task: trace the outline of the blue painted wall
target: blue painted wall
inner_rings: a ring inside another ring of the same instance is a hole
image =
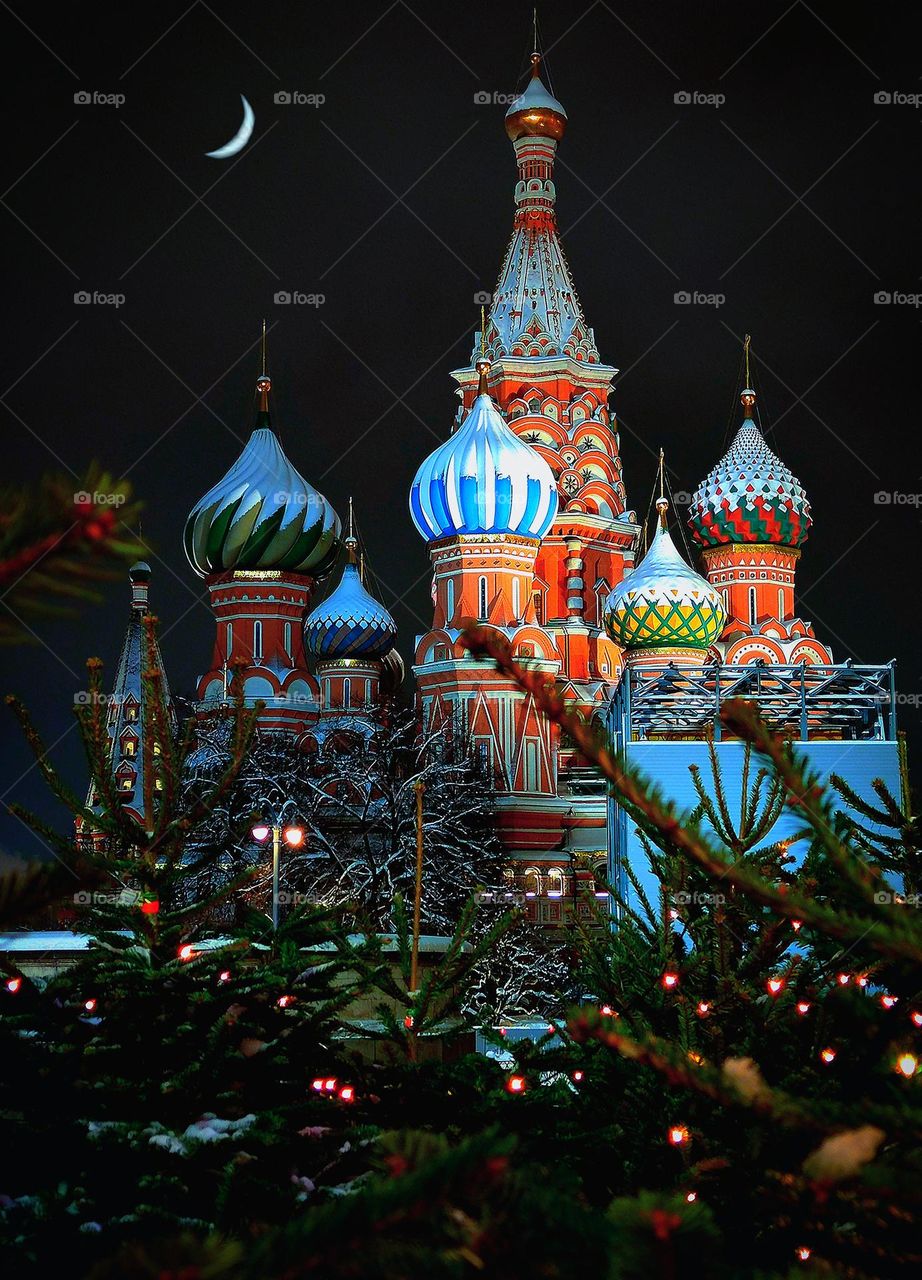
[[[834,773],[841,775],[859,796],[874,802],[876,798],[871,785],[873,779],[882,777],[896,797],[901,793],[897,742],[889,741],[815,742],[794,744],[797,751],[823,779]],[[690,812],[698,803],[688,766],[698,764],[706,789],[712,772],[707,744],[703,742],[647,742],[630,743],[627,748],[628,760],[642,771],[680,811]],[[658,900],[658,885],[651,873],[635,827],[614,801],[609,800],[609,819],[612,881],[630,900],[631,895],[621,867],[626,859],[655,904]],[[728,805],[732,816],[739,814],[744,746],[738,741],[716,743]],[[765,844],[784,839],[803,827],[803,821],[790,812],[783,812]],[[750,787],[759,767],[753,752],[750,774]]]

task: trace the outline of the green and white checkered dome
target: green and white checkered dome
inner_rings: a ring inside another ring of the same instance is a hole
[[[622,648],[637,650],[675,647],[708,649],[720,636],[726,622],[726,611],[720,593],[686,563],[674,545],[665,523],[666,501],[662,499],[656,504],[660,517],[653,541],[641,564],[627,575],[606,599],[603,616],[606,632]]]

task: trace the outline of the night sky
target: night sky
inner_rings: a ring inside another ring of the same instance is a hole
[[[427,552],[409,520],[406,497],[418,462],[447,434],[457,403],[448,371],[469,361],[478,289],[492,289],[511,228],[515,163],[494,98],[522,86],[530,40],[530,5],[304,3],[27,6],[14,0],[2,10],[7,104],[3,207],[5,479],[34,481],[46,468],[81,473],[93,458],[132,480],[141,499],[167,671],[175,691],[190,693],[212,650],[213,618],[179,541],[187,511],[235,459],[250,429],[260,321],[269,320],[274,424],[291,461],[344,515],[350,494],[406,659],[431,617]],[[902,726],[921,747],[919,642],[908,623],[918,582],[920,469],[916,427],[919,313],[920,107],[898,98],[920,93],[918,42],[907,35],[904,5],[669,3],[542,4],[538,15],[553,89],[570,114],[556,172],[560,226],[580,297],[604,359],[624,370],[615,383],[629,503],[646,511],[662,444],[676,490],[692,490],[715,462],[737,423],[741,335],[752,333],[763,428],[812,498],[815,523],[798,572],[799,610],[839,659],[898,663]],[[127,581],[74,620],[39,625],[37,645],[3,651],[0,689],[24,696],[68,779],[86,785],[71,709],[87,655],[101,655],[112,678],[129,608]],[[2,792],[62,822],[6,712]],[[238,129],[243,92],[256,110],[254,139],[235,160],[205,158]],[[40,855],[42,845],[16,821],[4,818],[2,850]],[[275,304],[277,291],[325,295],[322,306]],[[74,305],[76,292],[124,295],[124,304]],[[724,296],[724,303],[675,304],[679,291]],[[280,93],[326,96],[322,105],[275,103]],[[124,103],[74,103],[78,94],[124,95]],[[677,104],[680,92],[711,100]]]

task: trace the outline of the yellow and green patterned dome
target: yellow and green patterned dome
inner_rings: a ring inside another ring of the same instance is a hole
[[[677,550],[666,527],[667,501],[661,498],[657,503],[659,520],[652,544],[640,565],[627,575],[606,599],[603,624],[611,638],[625,649],[689,648],[707,650],[720,636],[726,621],[726,611],[720,593],[686,563]]]

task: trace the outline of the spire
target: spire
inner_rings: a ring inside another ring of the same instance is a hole
[[[257,395],[257,427],[267,427],[271,426],[269,411],[269,392],[271,388],[271,380],[268,373],[267,364],[267,329],[266,320],[263,318],[260,342],[260,372],[256,383]]]
[[[554,162],[558,143],[566,128],[567,112],[541,80],[543,62],[535,37],[530,83],[512,103],[505,116],[505,127],[516,153],[518,179],[515,190],[516,211],[512,236],[500,274],[486,327],[486,355],[493,360],[505,357],[569,357],[590,363],[599,363],[599,355],[584,316],[559,239],[555,208]]]
[[[358,543],[354,533],[354,522],[353,499],[350,495],[348,505],[348,535],[343,544],[347,551],[348,557],[348,562],[353,565],[356,563],[356,554]]]

